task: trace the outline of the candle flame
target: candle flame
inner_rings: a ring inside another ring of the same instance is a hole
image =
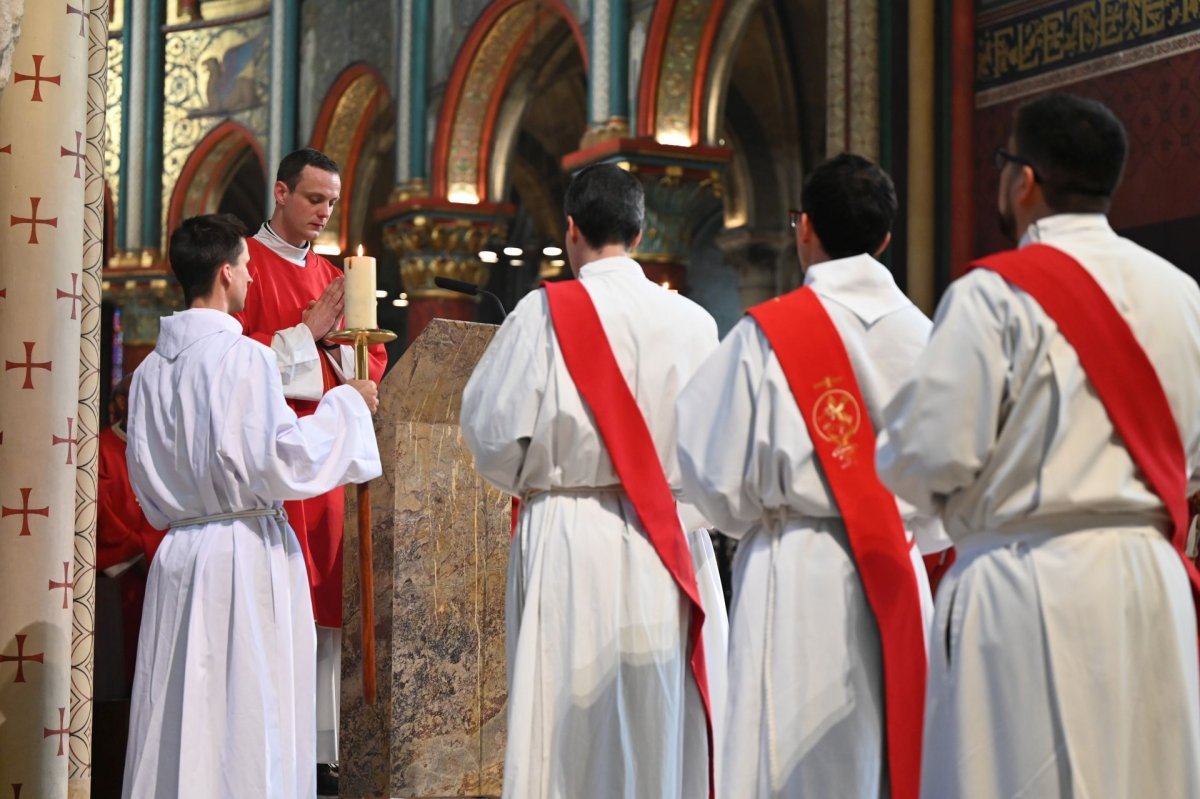
[[[363,256],[363,246],[364,245],[360,244],[357,249],[357,254],[359,257]]]
[[[669,289],[671,288],[669,280],[665,280],[659,285],[665,289]]]

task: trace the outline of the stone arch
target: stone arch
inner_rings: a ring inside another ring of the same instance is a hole
[[[492,194],[489,177],[493,158],[497,122],[513,76],[555,23],[564,21],[576,43],[586,71],[588,60],[586,43],[577,20],[563,0],[497,0],[484,11],[469,32],[452,69],[437,125],[432,168],[432,194],[456,203],[475,204],[503,201]]]
[[[168,232],[175,229],[183,219],[200,214],[216,212],[234,180],[244,169],[257,167],[265,182],[266,168],[262,146],[248,129],[233,120],[226,120],[211,131],[198,143],[187,159],[171,197],[168,214]]]
[[[685,146],[701,144],[704,95],[715,42],[724,16],[727,0],[657,0],[649,26],[638,91],[637,134],[653,138],[662,144]]]
[[[324,152],[338,163],[342,181],[342,194],[338,208],[316,244],[331,251],[335,246],[339,253],[347,251],[352,236],[362,241],[363,202],[368,202],[372,182],[363,170],[376,162],[376,144],[387,135],[391,121],[391,96],[384,78],[375,67],[359,63],[350,66],[341,73],[329,89],[319,111],[310,141],[311,146]]]

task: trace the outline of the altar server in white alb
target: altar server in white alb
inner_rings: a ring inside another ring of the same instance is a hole
[[[315,496],[345,482],[369,480],[382,474],[371,416],[377,404],[375,384],[359,380],[326,392],[314,414],[300,419],[285,403],[274,353],[246,336],[231,314],[241,309],[250,280],[244,230],[235,217],[221,215],[190,218],[170,237],[170,262],[190,307],[163,319],[156,348],[134,374],[128,413],[128,460],[131,484],[152,526],[170,529],[150,569],[137,658],[124,782],[124,797],[311,797],[315,795],[315,641],[310,594],[302,552],[281,508],[281,501]]]
[[[884,691],[879,630],[864,591],[846,530],[806,424],[771,340],[751,315],[739,322],[693,377],[677,401],[680,464],[685,492],[719,531],[738,539],[730,627],[728,689],[719,797],[733,799],[780,797],[876,798],[889,795],[885,754]],[[927,339],[931,323],[897,287],[888,269],[876,259],[888,245],[898,203],[892,181],[882,169],[860,156],[843,154],[816,167],[802,186],[802,211],[791,214],[806,289],[815,293],[843,342],[872,419],[908,375]],[[924,611],[932,608],[918,548],[901,540],[899,553],[910,561],[913,585],[911,609],[918,627],[913,658],[923,660]],[[932,552],[949,545],[936,522],[919,519],[912,506],[901,505],[903,526]],[[889,511],[895,513],[894,499],[882,492]],[[873,458],[873,441],[868,440],[866,458]]]
[[[1175,266],[1112,231],[1106,215],[1126,157],[1125,129],[1108,108],[1094,101],[1056,93],[1036,99],[1016,110],[1014,133],[995,156],[1000,173],[998,206],[1007,234],[1020,237],[1019,250],[990,258],[951,285],[939,307],[931,340],[914,375],[887,410],[878,458],[881,477],[902,497],[942,516],[959,555],[937,595],[925,729],[923,796],[1074,798],[1200,797],[1200,683],[1198,679],[1196,619],[1183,560],[1167,537],[1174,527],[1167,512],[1200,475],[1200,287]],[[1150,427],[1164,427],[1157,454],[1177,450],[1176,497],[1161,498],[1130,454]],[[1132,362],[1134,356],[1149,360],[1149,374],[1137,379],[1122,367],[1114,382],[1096,382],[1104,364]],[[1094,352],[1090,340],[1122,326],[1132,334],[1127,347]],[[1136,402],[1135,423],[1119,434],[1111,408],[1125,394]],[[1075,290],[1041,294],[1029,277],[1072,281]],[[1105,310],[1109,316],[1095,318],[1069,341],[1073,313]],[[989,264],[1031,264],[1020,279]],[[1158,406],[1149,400],[1159,383]]]
[[[708,796],[708,752],[703,711],[688,663],[689,607],[635,513],[592,414],[563,358],[564,329],[556,329],[546,289],[526,295],[501,327],[465,389],[461,417],[463,433],[480,473],[491,483],[523,500],[510,555],[507,592],[508,734],[503,795],[509,799],[604,797],[608,799],[689,799]],[[611,165],[588,167],[573,179],[565,198],[568,258],[602,324],[602,341],[575,343],[612,354],[643,418],[671,488],[681,486],[675,452],[674,397],[717,342],[715,321],[696,304],[651,282],[628,253],[640,240],[645,198],[637,178]],[[709,625],[722,622],[723,607],[718,583],[700,580]],[[702,573],[711,559],[711,544],[693,536]],[[720,664],[723,648],[709,638],[707,658]]]

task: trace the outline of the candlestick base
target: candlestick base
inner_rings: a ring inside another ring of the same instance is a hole
[[[397,338],[397,334],[389,330],[379,329],[354,328],[332,331],[325,337],[329,340],[341,344],[353,345],[355,350],[355,363],[356,379],[365,380],[369,378],[368,345],[391,342]]]
[[[332,331],[326,335],[325,339],[341,344],[354,345],[360,342],[367,344],[375,344],[391,342],[397,338],[397,334],[392,331],[383,329],[350,328]]]

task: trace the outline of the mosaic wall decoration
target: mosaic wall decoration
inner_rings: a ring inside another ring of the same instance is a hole
[[[120,194],[121,140],[123,118],[122,111],[122,97],[124,89],[123,75],[124,42],[119,31],[115,35],[111,34],[107,41],[108,57],[107,94],[106,101],[104,148],[104,176],[111,193],[114,213],[118,207]]]
[[[163,148],[162,229],[166,233],[170,200],[187,159],[206,134],[226,119],[233,119],[245,127],[262,143],[268,139],[269,57],[269,17],[264,16],[224,26],[171,31],[166,36],[165,57]]]
[[[1062,86],[1082,79],[1117,71],[1200,48],[1200,1],[1187,0],[1076,0],[1069,2],[985,4],[978,10],[976,42],[976,73],[977,105],[984,107]]]

